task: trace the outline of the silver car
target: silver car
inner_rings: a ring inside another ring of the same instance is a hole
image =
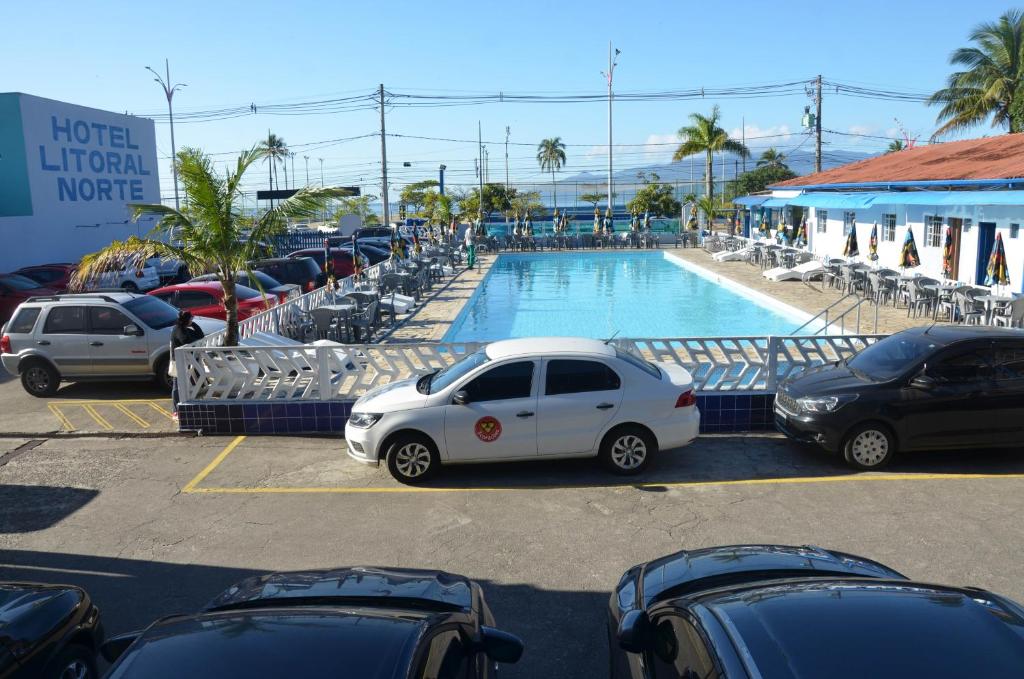
[[[24,388],[31,395],[40,397],[53,396],[62,381],[129,380],[154,379],[169,391],[171,382],[167,374],[170,338],[178,313],[177,309],[155,297],[130,293],[97,293],[65,294],[32,298],[20,305],[4,328],[0,345],[0,360],[9,373],[20,376]],[[222,321],[196,317],[196,321],[206,334],[222,329],[225,325]]]

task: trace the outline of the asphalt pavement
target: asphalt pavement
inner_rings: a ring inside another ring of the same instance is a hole
[[[1018,451],[950,453],[908,456],[885,473],[853,474],[833,458],[773,436],[704,436],[689,448],[668,452],[642,476],[628,479],[607,475],[591,461],[466,466],[447,469],[428,488],[399,487],[384,471],[345,459],[339,438],[52,438],[42,436],[0,439],[0,578],[74,583],[85,586],[99,602],[110,634],[137,628],[164,614],[194,610],[233,582],[254,573],[356,564],[436,568],[462,573],[481,582],[501,627],[524,637],[528,647],[522,662],[504,673],[512,677],[604,677],[607,650],[603,625],[608,595],[627,567],[680,549],[734,543],[816,544],[873,557],[917,579],[987,587],[1024,602],[1024,566],[1016,555],[1024,534],[1021,520],[1024,462]]]

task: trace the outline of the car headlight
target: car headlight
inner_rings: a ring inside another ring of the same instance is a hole
[[[378,413],[353,413],[349,416],[348,423],[357,428],[370,428],[381,419],[382,414]]]
[[[846,404],[856,400],[858,396],[855,394],[845,394],[816,397],[806,397],[797,399],[797,403],[802,411],[814,413],[829,413],[837,410]]]

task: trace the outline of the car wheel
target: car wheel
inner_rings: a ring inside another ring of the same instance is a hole
[[[154,381],[157,387],[168,392],[172,391],[174,378],[168,374],[169,360],[169,356],[164,356],[157,360],[154,366]]]
[[[896,451],[896,441],[890,430],[881,423],[869,422],[856,427],[847,435],[843,447],[844,458],[849,465],[860,470],[871,470],[878,469],[889,463]]]
[[[132,281],[126,281],[121,286],[124,291],[132,293],[137,293],[139,290],[138,286]]]
[[[432,441],[421,435],[409,434],[400,436],[392,442],[387,452],[386,460],[389,471],[396,480],[405,484],[417,484],[425,481],[436,473],[437,469],[440,465],[438,453]]]
[[[29,362],[21,371],[21,379],[23,387],[30,395],[37,397],[49,397],[56,393],[60,385],[60,375],[49,363],[37,359]]]
[[[96,679],[98,675],[94,659],[94,655],[87,647],[76,644],[71,644],[58,653],[49,664],[45,675],[47,679]]]
[[[603,463],[611,472],[622,475],[631,475],[640,473],[647,468],[657,451],[657,443],[653,436],[646,430],[636,426],[623,426],[613,430],[606,435],[602,442],[599,455]]]

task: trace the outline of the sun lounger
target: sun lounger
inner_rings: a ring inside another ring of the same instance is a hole
[[[824,268],[820,262],[813,260],[804,263],[792,268],[781,267],[764,272],[765,278],[774,282],[790,280],[800,280],[805,281],[824,270]]]
[[[746,259],[753,248],[751,247],[746,247],[738,250],[728,251],[722,251],[714,253],[711,257],[716,261],[720,262],[733,261],[741,261]]]

